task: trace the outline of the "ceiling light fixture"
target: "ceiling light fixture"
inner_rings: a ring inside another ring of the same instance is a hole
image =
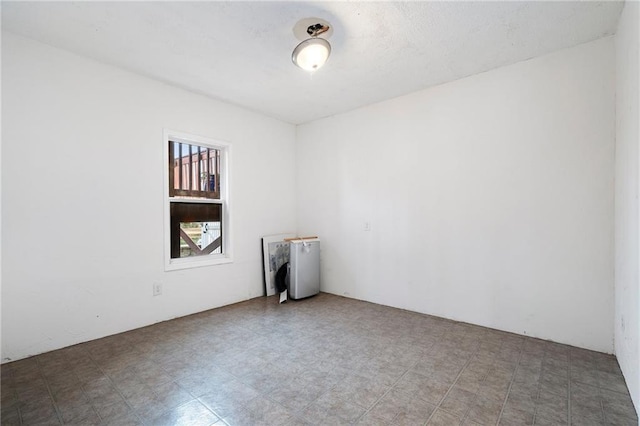
[[[322,23],[316,23],[308,27],[306,32],[311,38],[306,39],[296,46],[292,54],[292,61],[299,67],[307,71],[312,72],[322,67],[326,62],[331,52],[331,46],[326,39],[317,37],[326,32],[331,28],[327,25]]]

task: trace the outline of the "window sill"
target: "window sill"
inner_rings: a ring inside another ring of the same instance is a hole
[[[233,263],[233,257],[223,256],[218,256],[204,259],[200,258],[194,258],[172,259],[167,263],[165,263],[165,271],[170,271],[188,269],[226,264]]]

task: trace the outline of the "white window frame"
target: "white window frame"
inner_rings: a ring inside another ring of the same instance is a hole
[[[232,249],[232,229],[230,191],[231,144],[220,140],[164,129],[163,138],[164,198],[164,257],[165,271],[169,271],[231,263],[233,262]],[[222,232],[222,253],[171,259],[171,219],[170,202],[210,203],[222,205],[222,222],[221,226]],[[197,199],[181,197],[169,197],[169,145],[170,141],[202,146],[213,148],[220,151],[220,199]]]

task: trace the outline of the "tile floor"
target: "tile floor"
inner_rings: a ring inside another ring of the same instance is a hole
[[[356,423],[366,425],[497,425],[638,425],[637,417],[615,357],[608,355],[322,293],[307,300],[278,305],[275,298],[261,298],[93,341],[1,366],[1,424],[146,425],[336,425]]]

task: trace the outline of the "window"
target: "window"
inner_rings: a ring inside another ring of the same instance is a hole
[[[228,181],[229,144],[195,136],[165,131],[164,148],[166,154],[165,169],[166,216],[165,221],[165,269],[169,270],[231,262],[231,258]]]

